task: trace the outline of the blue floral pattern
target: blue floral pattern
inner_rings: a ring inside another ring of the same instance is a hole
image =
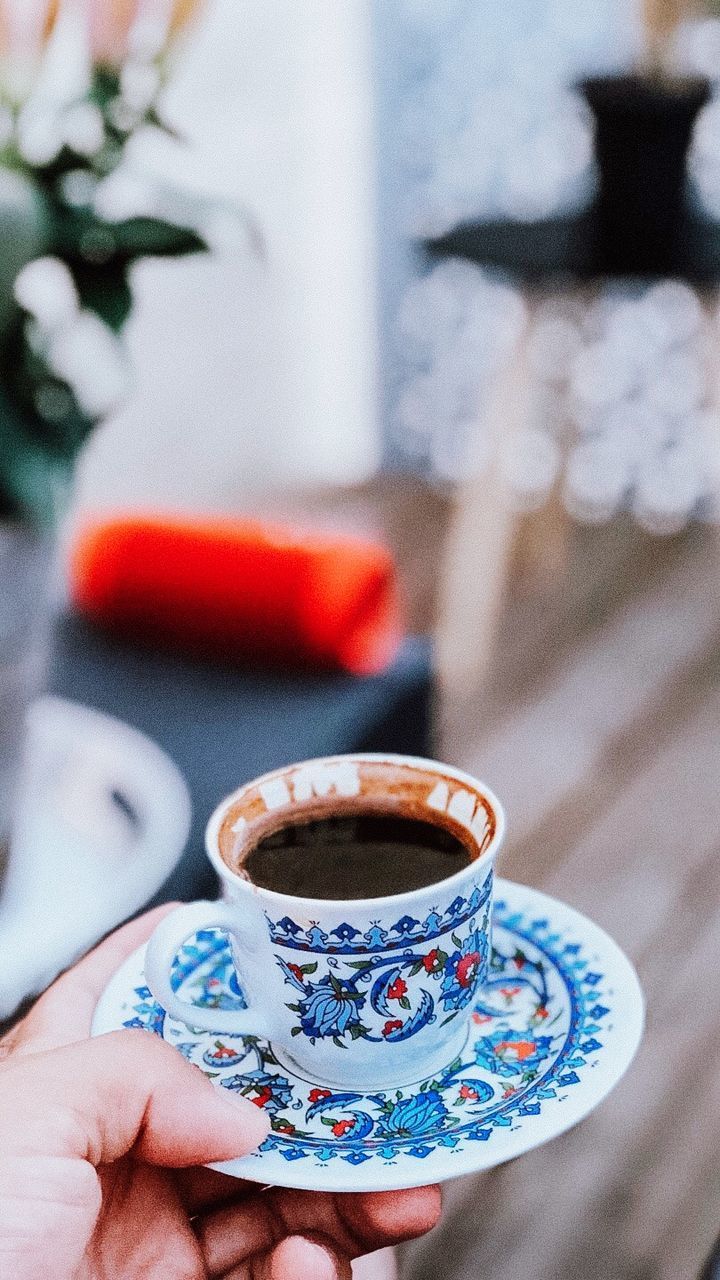
[[[380,1117],[377,1124],[377,1135],[388,1137],[412,1138],[425,1135],[443,1128],[448,1117],[448,1110],[437,1088],[431,1088],[414,1096],[402,1097],[394,1102],[385,1104],[385,1114]]]
[[[416,941],[400,950],[387,943],[387,933],[379,929],[371,946],[366,940],[364,952],[354,936],[358,931],[343,923],[330,933],[354,948],[336,956],[327,945],[328,934],[319,935],[326,940],[325,971],[318,977],[319,959],[307,963],[302,951],[294,952],[294,942],[286,944],[296,959],[289,959],[288,950],[275,956],[287,985],[301,996],[286,1006],[298,1016],[290,1034],[307,1036],[311,1042],[330,1037],[339,1048],[359,1038],[378,1043],[406,1041],[438,1018],[438,1003],[447,1023],[473,1000],[486,973],[488,959],[487,930],[490,907],[490,875],[482,889],[476,887],[469,899],[455,898],[453,919],[465,921],[449,930],[439,913],[433,913],[432,947],[420,946],[416,929],[419,922],[405,915],[387,932]],[[470,903],[481,903],[482,916],[465,914]],[[280,923],[289,934],[291,923],[287,917]],[[379,940],[381,933],[386,940],[382,946]]]
[[[370,1162],[426,1161],[434,1151],[461,1152],[471,1144],[492,1142],[494,1134],[516,1128],[553,1101],[561,1101],[582,1082],[601,1054],[613,1002],[601,970],[592,967],[580,944],[554,931],[549,919],[527,918],[499,900],[494,907],[494,944],[482,990],[475,993],[470,1037],[462,1054],[434,1078],[405,1088],[366,1094],[314,1086],[280,1064],[268,1042],[256,1037],[209,1036],[168,1019],[144,985],[135,986],[123,1025],[144,1027],[166,1039],[222,1086],[238,1091],[268,1112],[272,1128],[262,1150],[288,1162],[307,1160],[318,1168],[338,1159],[354,1166]],[[372,970],[370,981],[336,979],[340,989],[316,979],[316,967],[292,976],[301,988],[313,988],[299,1000],[300,1016],[319,1036],[348,1031],[365,1013],[368,1000],[383,1011],[398,1003],[389,993],[397,979],[396,969]],[[210,931],[198,935],[179,955],[173,979],[198,1003],[243,1004],[232,988],[232,962],[225,941]],[[435,976],[438,990],[453,1002],[466,997],[481,950],[477,936],[471,929],[462,943],[443,956],[437,946],[423,953],[422,974]]]
[[[289,1007],[299,1014],[300,1028],[293,1028],[293,1035],[300,1030],[313,1041],[317,1038],[332,1037],[337,1040],[347,1032],[363,1035],[364,1029],[359,1016],[366,997],[348,984],[343,984],[334,973],[330,972],[314,986],[308,983],[304,988],[304,997],[302,1001]]]

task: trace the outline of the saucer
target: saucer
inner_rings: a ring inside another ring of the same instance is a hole
[[[573,909],[533,889],[498,879],[493,919],[493,955],[488,980],[472,1013],[470,1033],[462,1053],[434,1076],[403,1088],[370,1093],[337,1091],[291,1070],[262,1037],[221,1035],[192,1030],[167,1016],[144,984],[143,947],[128,959],[109,984],[95,1011],[93,1035],[121,1028],[144,1028],[165,1039],[221,1087],[237,1090],[267,1111],[273,1129],[261,1149],[249,1156],[214,1166],[233,1176],[269,1184],[327,1191],[387,1190],[445,1180],[498,1165],[562,1133],[591,1112],[623,1075],[638,1048],[643,1022],[643,998],[633,966],[605,932]],[[225,936],[210,930],[198,933],[177,956],[173,984],[192,1003],[225,1008],[242,1006]]]

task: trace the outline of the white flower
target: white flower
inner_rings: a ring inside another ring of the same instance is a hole
[[[100,182],[94,194],[93,205],[98,216],[108,222],[120,222],[133,217],[158,215],[157,189],[152,180],[131,171],[126,167],[121,167]]]
[[[36,259],[25,266],[15,279],[14,292],[18,304],[36,320],[41,329],[53,330],[71,321],[76,315],[78,308],[78,296],[71,273],[67,267],[60,259],[49,256]]]
[[[48,41],[55,27],[59,6],[58,0],[0,0],[0,85],[8,97],[16,103],[24,102],[31,92],[39,75]]]
[[[50,164],[58,155],[63,148],[64,138],[61,110],[55,104],[41,101],[31,101],[21,111],[18,119],[17,130],[18,149],[23,159],[31,166],[42,166]]]
[[[51,339],[48,356],[49,365],[55,374],[69,384],[84,412],[93,417],[100,417],[116,405],[126,391],[128,382],[128,368],[124,348],[106,324],[93,312],[82,310],[69,325],[61,327]]]
[[[89,102],[82,102],[74,105],[63,114],[62,121],[62,130],[65,143],[78,155],[91,157],[97,154],[101,149],[105,140],[104,122],[100,108]]]

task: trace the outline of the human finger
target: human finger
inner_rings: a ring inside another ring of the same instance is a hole
[[[179,1171],[175,1182],[183,1205],[191,1216],[230,1202],[238,1202],[250,1196],[259,1194],[262,1188],[261,1184],[248,1182],[206,1167],[184,1169]]]
[[[268,1252],[248,1259],[225,1273],[221,1280],[352,1280],[352,1272],[349,1259],[341,1254],[328,1242],[313,1236],[293,1236],[282,1240]]]
[[[168,1045],[144,1031],[119,1031],[23,1058],[10,1058],[0,1069],[0,1085],[5,1119],[2,1128],[3,1151],[10,1155],[36,1154],[79,1158],[96,1166],[114,1161],[130,1152],[149,1163],[175,1168],[231,1159],[249,1153],[263,1141],[269,1128],[266,1115],[251,1103],[228,1090],[215,1088],[205,1076]]]
[[[273,1188],[235,1204],[228,1205],[199,1216],[195,1228],[211,1275],[222,1275],[254,1256],[266,1255],[281,1238],[299,1235],[318,1235],[331,1242],[343,1255],[352,1258],[425,1233],[436,1224],[440,1211],[440,1193],[436,1186],[401,1191],[349,1194],[331,1194]]]

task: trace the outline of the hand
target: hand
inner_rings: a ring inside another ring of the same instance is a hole
[[[0,1280],[164,1280],[347,1280],[351,1259],[431,1229],[440,1213],[438,1188],[371,1194],[326,1194],[261,1188],[200,1167],[204,1164],[246,1154],[262,1142],[268,1130],[267,1118],[255,1105],[229,1091],[216,1089],[172,1048],[144,1030],[126,1030],[87,1040],[92,1014],[102,989],[127,955],[148,938],[167,906],[124,926],[57,981],[0,1045]]]

